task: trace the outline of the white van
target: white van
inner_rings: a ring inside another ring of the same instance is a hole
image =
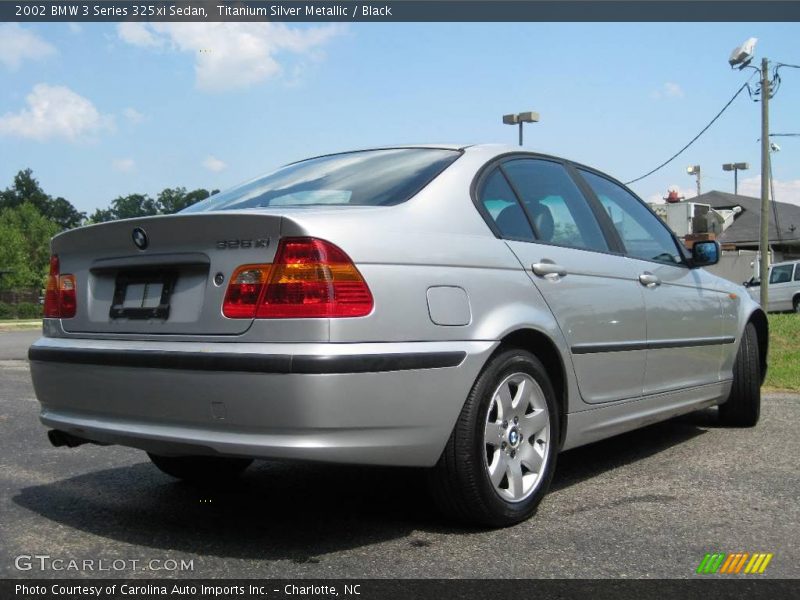
[[[800,313],[800,261],[791,261],[773,264],[770,268],[769,273],[768,304],[768,311],[772,312],[787,311],[792,311]],[[756,301],[760,301],[760,283],[756,278],[744,283],[751,297]]]

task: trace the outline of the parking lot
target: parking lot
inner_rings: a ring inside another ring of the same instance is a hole
[[[706,552],[769,552],[775,555],[763,577],[800,577],[800,470],[800,395],[766,394],[760,424],[751,431],[717,427],[712,409],[562,454],[551,490],[533,520],[502,531],[464,529],[447,522],[433,510],[425,489],[424,474],[415,470],[256,463],[236,485],[207,491],[174,481],[151,466],[143,452],[119,447],[52,448],[37,418],[38,408],[31,385],[25,354],[37,332],[0,333],[0,510],[1,568],[3,577],[111,576],[118,577],[424,577],[532,578],[537,577],[695,577],[694,572]],[[104,561],[107,569],[53,570],[51,559]],[[20,561],[20,556],[49,555],[47,561]]]

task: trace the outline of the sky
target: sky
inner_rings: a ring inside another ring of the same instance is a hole
[[[165,187],[224,189],[304,157],[359,148],[408,143],[517,143],[517,128],[502,124],[502,114],[530,110],[539,111],[542,121],[525,127],[525,148],[586,163],[627,182],[665,161],[703,128],[753,72],[731,70],[726,62],[732,49],[750,37],[757,37],[756,57],[800,65],[799,23],[670,23],[328,24],[228,23],[26,24],[4,23],[0,31],[0,189],[9,186],[18,170],[30,167],[48,194],[68,198],[81,212],[106,207],[115,197],[135,193],[156,194]],[[659,200],[673,187],[689,198],[695,194],[695,178],[685,173],[688,165],[701,164],[702,190],[733,191],[733,174],[721,171],[723,162],[749,162],[750,170],[740,173],[740,193],[760,195],[760,106],[743,93],[706,134],[674,162],[631,188],[648,201]],[[775,138],[781,149],[772,156],[776,200],[800,204],[800,137]],[[770,104],[772,133],[800,133],[800,69],[783,69],[781,88]]]

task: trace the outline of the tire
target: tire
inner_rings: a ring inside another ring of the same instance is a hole
[[[149,458],[158,469],[167,474],[178,479],[199,483],[212,483],[231,480],[240,475],[253,461],[249,459],[226,457],[202,456],[165,456],[148,453]]]
[[[800,313],[800,295],[794,297],[793,302],[793,309],[795,313]]]
[[[495,356],[482,371],[471,390],[439,461],[428,473],[431,491],[439,508],[446,516],[474,525],[501,527],[513,525],[531,517],[547,491],[555,469],[559,434],[559,419],[554,390],[543,364],[529,352],[519,349],[507,349]]]
[[[719,407],[719,415],[721,423],[725,425],[740,427],[751,427],[757,424],[760,414],[760,403],[761,372],[757,333],[755,327],[752,323],[748,323],[745,328],[736,357],[733,370],[733,382],[731,392],[726,402]]]

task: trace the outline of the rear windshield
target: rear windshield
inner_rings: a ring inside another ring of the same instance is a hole
[[[387,206],[402,203],[413,196],[460,156],[460,151],[424,148],[404,148],[400,149],[374,150],[327,156],[308,160],[286,166],[270,174],[208,198],[185,209],[183,213],[275,207],[289,207],[329,205]]]

